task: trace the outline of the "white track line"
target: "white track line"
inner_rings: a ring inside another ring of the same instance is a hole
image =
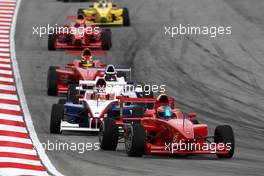
[[[5,51],[3,52],[9,52],[11,50],[8,48],[0,48],[0,52],[3,51],[1,52]],[[1,35],[0,34],[0,36],[1,36]]]
[[[16,58],[15,43],[15,39],[14,41],[15,35],[15,28],[17,20],[18,13],[21,2],[21,0],[17,0],[17,5],[14,13],[14,17],[12,22],[12,26],[10,34],[10,43],[11,43],[10,47],[12,59],[13,69],[15,77],[17,88],[18,94],[20,98],[21,105],[24,115],[25,120],[30,137],[31,138],[40,158],[42,162],[50,173],[53,175],[60,176],[64,176],[59,172],[58,172],[49,159],[39,140],[35,130],[34,127],[30,113],[28,108],[25,96],[23,89],[23,85],[22,84],[18,66]],[[27,175],[25,171],[22,175]],[[40,174],[32,174],[34,175],[38,175],[40,176]]]
[[[28,175],[34,176],[32,175],[37,176],[47,176],[49,175],[45,172],[41,171],[37,171],[24,169],[8,168],[1,168],[0,171],[0,175],[8,176],[21,175],[26,175],[30,176]],[[7,173],[9,174],[6,174]]]
[[[0,42],[9,42],[9,39],[0,39]]]
[[[23,122],[23,117],[21,116],[12,115],[0,113],[0,119],[7,120],[11,120],[16,121]]]
[[[10,57],[10,55],[11,54],[7,53],[0,52],[0,59],[1,57],[1,56]]]
[[[23,154],[32,155],[36,156],[37,154],[35,150],[29,149],[25,149],[14,147],[0,147],[0,152],[7,152],[14,153]]]
[[[17,142],[25,144],[32,144],[32,141],[29,139],[22,138],[16,137],[1,136],[0,137],[0,141],[6,141],[13,142]]]
[[[10,83],[14,82],[14,79],[13,78],[9,78],[1,77],[0,75],[0,81],[10,82]]]
[[[4,103],[0,103],[0,107],[2,107],[2,109],[10,110],[19,111],[21,110],[19,105],[8,104]]]
[[[11,131],[12,132],[27,133],[27,129],[24,127],[19,127],[15,126],[7,125],[0,124],[0,130]]]
[[[13,100],[18,100],[18,96],[17,95],[7,94],[0,94],[0,99]]]
[[[0,163],[2,162],[6,162],[6,161],[14,163],[27,164],[28,164],[36,166],[42,166],[41,162],[39,161],[34,160],[22,159],[18,158],[4,157],[0,157]]]
[[[0,58],[0,62],[5,62],[10,63],[11,60],[9,59],[4,58],[6,59],[3,58]]]
[[[2,90],[15,91],[16,90],[15,86],[3,85],[0,84],[0,89]],[[0,72],[1,74],[1,70]]]
[[[9,47],[10,45],[6,43],[0,43],[0,47]]]
[[[9,68],[11,68],[11,65],[9,64],[0,64],[0,67]]]

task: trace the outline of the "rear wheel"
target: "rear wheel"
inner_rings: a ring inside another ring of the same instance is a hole
[[[68,101],[73,103],[76,104],[79,102],[78,98],[75,96],[78,94],[78,90],[76,90],[77,84],[70,84],[68,87],[68,94],[67,99]]]
[[[116,150],[116,149],[118,142],[118,129],[115,123],[114,119],[109,118],[105,118],[101,124],[100,128],[99,129],[99,138],[100,148],[103,150]]]
[[[108,28],[108,30],[103,30],[101,35],[102,45],[102,49],[104,50],[108,50],[110,49],[112,44],[111,41],[111,32]]]
[[[58,94],[58,87],[59,73],[56,72],[56,67],[50,67],[48,71],[47,78],[47,94],[50,95],[54,95],[54,96]]]
[[[191,119],[192,123],[195,124],[199,124],[199,121],[196,119]]]
[[[129,12],[128,8],[124,7],[123,10],[123,15],[122,13],[123,21],[123,25],[126,26],[130,26],[130,23]]]
[[[59,99],[58,104],[62,104],[62,105],[66,104],[66,99],[62,98],[64,99]]]
[[[231,158],[233,156],[235,147],[235,143],[234,134],[231,126],[227,125],[221,125],[216,127],[214,135],[214,141],[216,144],[221,143],[225,144],[226,147],[229,146],[229,149],[228,154],[225,155],[221,154],[216,155],[220,158]]]
[[[55,33],[53,32],[49,32],[48,37],[48,50],[56,50],[55,46],[56,38],[57,38]]]
[[[127,131],[127,133],[125,137],[125,148],[128,155],[129,156],[139,157],[143,155],[145,151],[145,145],[146,133],[144,127],[140,124],[133,124],[130,126],[128,126]]]
[[[78,9],[77,14],[78,17],[80,15],[85,16],[83,10],[85,9]]]
[[[58,134],[62,133],[61,129],[60,125],[61,127],[61,120],[63,119],[64,113],[64,105],[60,104],[53,104],[51,113],[50,128],[50,133],[57,134]]]

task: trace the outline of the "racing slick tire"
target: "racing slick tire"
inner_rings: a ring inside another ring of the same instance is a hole
[[[60,100],[59,98],[58,104],[62,104],[62,105],[66,104],[66,99],[62,98]]]
[[[191,119],[192,123],[195,124],[200,124],[198,120],[196,119]]]
[[[50,95],[56,96],[58,93],[58,87],[59,73],[56,72],[56,67],[50,67],[48,71],[47,78],[47,94]]]
[[[130,21],[129,12],[128,8],[125,7],[124,6],[122,15],[123,19],[123,25],[126,26],[130,26]]]
[[[51,113],[50,128],[50,133],[55,134],[60,134],[62,133],[61,129],[60,125],[61,127],[61,120],[63,119],[64,113],[64,105],[60,104],[53,104]]]
[[[56,38],[57,38],[55,33],[53,33],[49,32],[48,37],[48,50],[56,50],[55,46]]]
[[[70,102],[71,102],[75,104],[78,104],[79,102],[78,98],[75,96],[78,94],[78,90],[76,90],[77,84],[71,84],[68,86],[68,90],[67,101]]]
[[[119,135],[118,130],[118,128],[115,123],[115,120],[111,118],[105,118],[101,124],[99,130],[99,141],[101,150],[112,150],[112,151],[116,150],[116,149],[118,142]]]
[[[129,156],[136,157],[140,157],[144,154],[145,150],[145,145],[146,133],[144,127],[140,124],[132,124],[127,127],[127,132],[125,136],[125,146],[126,152],[128,155]]]
[[[78,9],[77,14],[78,17],[80,15],[85,16],[83,10],[85,9]]]
[[[103,30],[101,35],[102,45],[102,49],[104,50],[108,50],[110,49],[112,45],[111,38],[111,31],[109,30]]]
[[[219,154],[217,155],[219,159],[220,158],[230,158],[232,157],[234,153],[235,145],[234,133],[232,127],[228,125],[220,125],[216,127],[214,135],[214,141],[216,144],[220,143],[224,143],[226,147],[228,143],[230,147],[230,149],[227,155]]]

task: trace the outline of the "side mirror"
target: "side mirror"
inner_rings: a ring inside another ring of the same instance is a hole
[[[197,116],[197,114],[195,113],[189,113],[188,116],[190,119],[198,117]]]

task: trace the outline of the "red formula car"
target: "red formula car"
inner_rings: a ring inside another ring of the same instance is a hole
[[[74,91],[80,80],[90,81],[94,81],[98,77],[102,77],[107,79],[113,75],[115,75],[119,78],[123,76],[126,81],[127,71],[129,74],[129,79],[131,79],[131,69],[117,68],[110,64],[109,65],[101,63],[100,59],[92,60],[91,50],[85,49],[82,54],[82,58],[74,60],[73,63],[66,64],[66,70],[61,69],[60,67],[54,66],[50,66],[48,71],[47,78],[47,94],[49,95],[68,94],[68,89]]]
[[[150,155],[151,154],[182,154],[186,155],[203,154],[215,154],[220,158],[230,158],[233,156],[235,145],[233,129],[227,125],[221,125],[216,127],[215,132],[213,136],[208,136],[208,126],[205,124],[199,124],[194,113],[189,113],[187,118],[180,109],[174,108],[174,99],[170,98],[166,95],[162,94],[157,99],[151,98],[130,98],[120,97],[120,116],[113,118],[105,118],[100,128],[99,137],[100,146],[102,150],[115,150],[120,139],[124,139],[126,152],[130,156],[141,156],[144,154]],[[134,104],[138,107],[133,117],[127,117],[123,115],[123,107],[125,103]],[[152,109],[146,109],[138,105],[141,103],[150,103],[154,105]]]
[[[49,31],[48,42],[48,49],[50,50],[63,49],[82,49],[86,48],[97,49],[109,50],[110,49],[112,45],[111,40],[111,33],[110,29],[101,29],[98,27],[96,27],[90,23],[86,21],[85,20],[83,16],[79,15],[77,18],[75,23],[72,23],[63,27],[60,27],[53,31]]]
[[[59,67],[55,66],[50,66],[48,71],[47,78],[47,94],[50,95],[67,94],[69,85],[74,85],[79,84],[79,80],[94,80],[98,76],[104,76],[104,70],[105,70],[107,66],[106,64],[102,64],[100,60],[93,60],[92,57],[91,52],[89,49],[85,49],[82,54],[82,58],[74,60],[73,63],[71,63],[67,64],[65,68],[69,70],[64,70]]]

